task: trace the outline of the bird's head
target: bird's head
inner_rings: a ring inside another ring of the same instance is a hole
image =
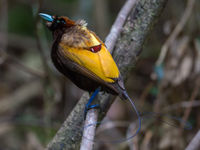
[[[56,16],[52,16],[44,13],[39,13],[40,17],[44,19],[46,22],[46,26],[52,31],[54,31],[58,29],[63,29],[63,28],[65,29],[75,25],[75,22],[71,20],[67,17],[62,16],[60,17]]]

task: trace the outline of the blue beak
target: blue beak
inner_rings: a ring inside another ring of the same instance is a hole
[[[52,21],[54,20],[52,16],[44,13],[39,13],[39,16],[45,20],[50,22],[54,22]]]

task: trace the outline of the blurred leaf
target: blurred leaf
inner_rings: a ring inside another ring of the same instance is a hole
[[[23,133],[27,133],[29,131],[34,132],[37,136],[40,142],[44,145],[46,145],[52,138],[55,134],[57,130],[54,128],[50,128],[52,127],[46,124],[41,120],[39,120],[37,116],[29,114],[25,114],[27,115],[23,115],[18,118],[17,119],[18,124],[19,122],[18,131],[20,136]],[[48,129],[48,133],[46,132]]]
[[[157,76],[158,81],[163,80],[161,79],[165,76],[164,75],[163,65],[162,64],[160,65],[156,65],[154,69],[155,72]]]
[[[13,5],[12,8],[9,9],[8,16],[8,31],[11,32],[26,35],[33,36],[34,34],[34,21],[32,14],[32,10],[27,5],[17,4],[15,5]]]
[[[157,87],[153,87],[152,89],[151,87],[150,93],[154,96],[156,96],[158,93],[158,88]]]

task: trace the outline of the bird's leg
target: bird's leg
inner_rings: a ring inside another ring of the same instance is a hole
[[[98,93],[99,93],[100,89],[100,87],[96,89],[92,94],[89,100],[88,99],[88,103],[85,105],[84,118],[85,118],[88,110],[94,108],[99,108],[99,104],[92,104],[94,105],[91,104],[95,98]]]

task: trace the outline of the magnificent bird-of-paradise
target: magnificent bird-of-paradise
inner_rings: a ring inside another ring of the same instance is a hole
[[[95,33],[87,29],[87,25],[84,20],[80,20],[75,22],[66,17],[62,16],[60,17],[48,15],[49,14],[40,13],[39,15],[47,21],[46,26],[52,31],[54,40],[51,53],[51,57],[54,64],[59,71],[67,77],[75,84],[82,89],[90,92],[94,92],[97,88],[101,87],[101,90],[108,92],[112,94],[118,95],[121,99],[130,101],[138,117],[139,126],[135,134],[136,135],[139,131],[141,127],[141,122],[140,115],[131,99],[128,95],[125,89],[123,81],[118,68],[110,53],[107,49],[105,45],[99,38]]]

